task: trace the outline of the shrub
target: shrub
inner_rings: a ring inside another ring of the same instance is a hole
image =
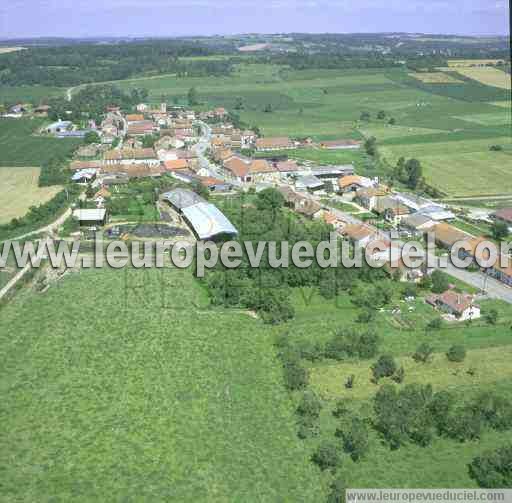
[[[397,368],[396,363],[394,359],[391,355],[383,355],[371,366],[374,378],[376,382],[383,377],[390,377],[396,372]]]
[[[314,392],[307,390],[304,394],[300,403],[297,408],[297,413],[303,416],[306,416],[317,419],[319,415],[322,408],[322,403]]]
[[[320,469],[323,470],[336,467],[340,460],[339,452],[336,446],[329,442],[323,442],[316,450],[312,457],[312,461],[319,466]]]
[[[449,361],[456,362],[463,362],[466,356],[466,351],[463,345],[452,345],[446,354],[447,357]]]
[[[433,348],[427,343],[422,343],[417,349],[413,356],[413,358],[416,362],[427,363],[431,359],[433,352]]]
[[[492,451],[487,451],[484,454],[473,459],[468,468],[470,477],[476,481],[480,487],[487,488],[508,488],[512,487],[512,445],[508,445]]]

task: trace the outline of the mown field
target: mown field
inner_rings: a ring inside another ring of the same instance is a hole
[[[62,139],[42,137],[33,134],[45,123],[43,119],[0,119],[0,167],[29,166],[38,166],[56,156],[66,156],[71,154],[72,152],[82,141],[78,139]]]
[[[22,294],[0,312],[0,338],[2,405],[1,411],[0,458],[3,501],[100,501],[106,498],[113,501],[274,501],[313,502],[324,498],[317,469],[309,462],[307,452],[296,436],[292,406],[283,384],[282,372],[268,331],[259,321],[241,313],[219,309],[210,310],[204,292],[187,272],[102,271],[71,275],[44,294]]]
[[[0,169],[0,224],[7,223],[14,218],[23,217],[31,206],[36,205],[36,206],[49,200],[62,189],[58,186],[46,187],[39,187],[38,183],[40,168],[36,167],[19,167],[9,168],[5,167]]]
[[[471,67],[467,68],[458,68],[457,72],[467,77],[487,85],[510,90],[511,86],[510,74],[505,73],[503,70],[489,67]]]

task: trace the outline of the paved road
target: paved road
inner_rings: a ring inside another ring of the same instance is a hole
[[[486,293],[488,297],[502,300],[508,303],[512,304],[512,288],[497,280],[481,272],[473,272],[466,269],[461,269],[456,267],[448,261],[447,267],[435,267],[458,279]],[[326,207],[339,218],[351,224],[363,224],[363,222],[352,215],[331,207]],[[378,231],[380,236],[386,239],[391,239],[388,232]],[[431,255],[430,258],[431,263],[437,263],[435,260],[437,257]],[[403,244],[400,240],[396,242]]]

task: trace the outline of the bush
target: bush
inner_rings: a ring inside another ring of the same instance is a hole
[[[331,468],[333,468],[337,466],[340,460],[339,452],[336,446],[328,442],[323,442],[317,449],[311,458],[314,463],[318,465],[321,470],[325,470]]]
[[[413,356],[413,358],[416,362],[427,363],[431,359],[433,352],[433,348],[427,343],[422,343],[417,349]]]
[[[390,377],[396,372],[397,368],[396,363],[394,359],[391,355],[383,355],[371,367],[375,381],[378,382],[379,379],[383,377]]]
[[[512,445],[508,445],[497,449],[493,451],[487,451],[484,454],[473,459],[468,468],[470,477],[477,482],[480,487],[487,488],[508,488],[512,487]]]
[[[314,419],[318,418],[319,415],[322,408],[322,403],[314,392],[307,390],[304,394],[300,403],[297,408],[297,413],[303,416],[307,416]]]
[[[344,431],[337,431],[337,436],[341,436],[343,440],[343,445],[344,451],[350,455],[353,461],[358,461],[364,457],[368,450],[369,445],[368,440],[368,430],[364,421],[359,418],[353,418],[350,428]]]
[[[466,351],[463,345],[452,345],[446,354],[447,357],[449,361],[456,362],[463,362],[466,356]]]
[[[437,293],[442,293],[446,291],[449,287],[449,277],[443,272],[439,270],[435,270],[431,275],[432,285],[432,292]]]
[[[485,320],[486,320],[488,324],[492,325],[496,325],[496,324],[498,320],[498,313],[496,309],[490,309],[485,315]]]
[[[405,371],[403,367],[399,367],[401,368],[398,368],[394,375],[392,376],[392,380],[398,384],[399,384],[403,383],[405,376]]]
[[[349,357],[370,358],[374,356],[378,348],[379,339],[375,332],[371,330],[363,332],[359,332],[353,329],[346,329],[344,328],[337,331],[334,337],[327,343],[325,352],[327,357],[337,360],[343,360]]]
[[[435,318],[428,323],[425,328],[428,331],[433,331],[440,330],[442,327],[442,320],[439,316],[438,318]]]
[[[285,383],[288,389],[293,391],[303,389],[308,385],[309,380],[309,376],[308,371],[304,368],[297,362],[292,362],[285,363],[284,369],[284,373]]]

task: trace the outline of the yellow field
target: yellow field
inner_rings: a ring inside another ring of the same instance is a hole
[[[448,66],[453,67],[472,67],[481,65],[494,64],[504,60],[490,59],[472,59],[468,60],[462,59],[457,59],[455,60],[448,60]]]
[[[469,67],[467,68],[458,68],[457,72],[467,77],[487,85],[500,88],[507,89],[511,89],[510,75],[499,69],[490,67]]]
[[[495,102],[491,102],[490,104],[504,108],[511,109],[512,105],[512,103],[509,101],[499,101]]]
[[[418,383],[423,384],[431,384],[436,391],[442,389],[448,390],[462,386],[466,387],[473,386],[477,388],[485,383],[491,383],[512,377],[512,367],[510,363],[512,356],[512,346],[506,346],[468,351],[465,362],[457,363],[448,361],[445,354],[434,354],[432,362],[425,364],[416,362],[410,357],[396,358],[397,366],[404,366],[405,374],[404,384]],[[313,389],[325,399],[344,398],[366,399],[374,395],[379,387],[371,382],[372,374],[370,368],[372,361],[354,363],[344,363],[314,368],[311,372],[311,384]],[[355,385],[353,389],[349,390],[342,385],[350,375],[355,375]],[[476,372],[471,376],[466,372],[471,368]],[[393,381],[383,378],[380,384]]]
[[[14,167],[12,168],[0,168],[0,224],[7,223],[14,218],[25,216],[30,206],[41,204],[49,200],[62,189],[58,186],[39,188],[38,183],[40,168],[36,167]]]
[[[0,54],[3,54],[17,51],[26,49],[23,47],[0,47]]]
[[[435,84],[442,83],[460,83],[461,81],[457,79],[450,75],[448,75],[442,72],[427,72],[423,73],[411,73],[408,75],[424,83],[431,83]]]

